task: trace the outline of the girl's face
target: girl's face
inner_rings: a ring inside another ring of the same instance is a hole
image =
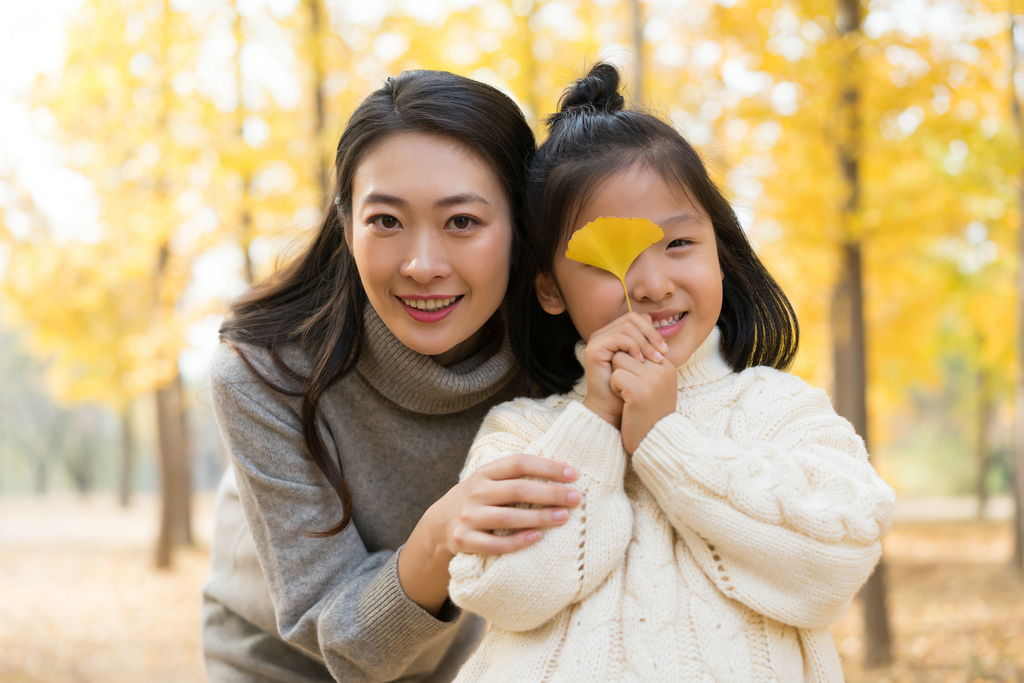
[[[370,302],[393,334],[409,348],[434,358],[440,365],[451,365],[473,354],[486,341],[483,327],[498,308],[507,289],[512,238],[510,211],[503,187],[486,161],[451,139],[428,134],[406,133],[390,136],[363,157],[354,174],[352,190],[352,221],[345,233]]]
[[[683,364],[708,336],[717,322],[722,306],[722,271],[719,265],[715,235],[711,222],[701,207],[693,203],[680,188],[669,187],[658,173],[643,165],[635,165],[605,180],[581,212],[573,231],[602,216],[649,219],[663,230],[664,238],[644,251],[631,265],[626,275],[626,286],[635,312],[649,315],[669,346],[668,359],[677,367]],[[628,311],[622,285],[615,275],[602,269],[567,259],[563,253],[554,261],[554,280],[542,274],[537,277],[537,291],[543,308],[552,315],[567,310],[574,325],[584,340]]]

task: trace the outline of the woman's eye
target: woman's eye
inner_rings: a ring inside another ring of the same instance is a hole
[[[400,226],[399,221],[394,216],[386,215],[380,215],[371,218],[369,222],[378,226],[379,227],[390,230]]]
[[[460,230],[464,230],[474,226],[478,222],[471,217],[463,215],[459,215],[450,219],[449,224],[456,229]]]
[[[669,243],[667,248],[671,249],[688,245],[693,243],[689,240],[685,239],[676,239]]]

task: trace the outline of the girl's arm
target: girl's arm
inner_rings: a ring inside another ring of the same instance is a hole
[[[518,631],[534,629],[593,592],[623,559],[632,531],[632,510],[623,488],[626,459],[618,431],[605,420],[573,400],[558,414],[554,403],[562,399],[550,399],[544,404],[524,399],[496,407],[487,416],[471,450],[463,477],[506,455],[521,452],[562,459],[578,471],[578,479],[572,484],[584,497],[580,505],[568,511],[568,520],[561,526],[543,530],[541,538],[528,547],[510,554],[491,556],[461,553],[451,561],[449,594],[455,603],[489,619],[501,629]],[[518,511],[508,508],[510,516]]]
[[[701,419],[728,421],[731,437],[705,435],[689,417],[675,412],[656,423],[633,454],[633,467],[684,540],[700,567],[724,594],[777,621],[804,628],[824,627],[839,617],[872,571],[881,553],[881,536],[888,530],[895,498],[892,489],[872,470],[863,442],[846,420],[836,415],[825,393],[790,375],[763,367],[744,371],[737,380],[750,383],[738,399]]]

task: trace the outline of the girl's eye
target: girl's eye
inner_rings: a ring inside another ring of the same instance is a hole
[[[399,221],[394,216],[388,215],[379,215],[371,218],[368,222],[384,229],[390,230],[400,226]]]
[[[479,222],[474,219],[465,215],[459,215],[449,219],[449,225],[458,230],[465,230],[472,227]]]
[[[691,240],[685,239],[677,239],[672,241],[668,245],[668,249],[676,248],[692,244]]]

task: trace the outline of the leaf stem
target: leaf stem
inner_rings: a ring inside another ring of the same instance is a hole
[[[624,280],[620,278],[620,281],[623,287],[624,292],[626,299],[628,309],[630,312],[632,311],[629,299],[629,297]]]

